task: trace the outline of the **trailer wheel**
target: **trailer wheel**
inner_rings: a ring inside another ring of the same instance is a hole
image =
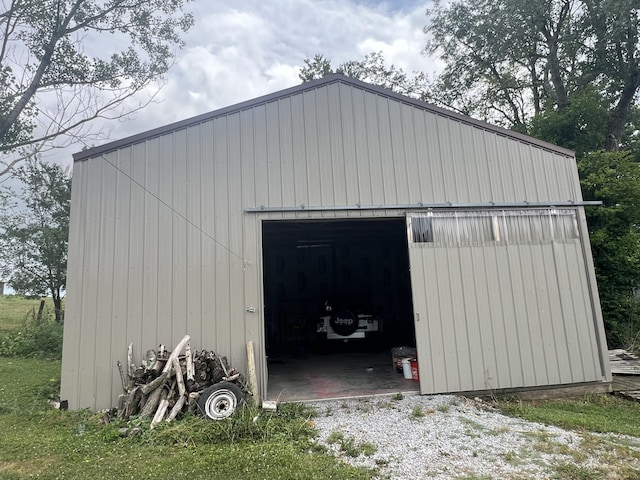
[[[245,404],[245,396],[241,389],[235,384],[228,382],[219,382],[204,390],[198,401],[199,410],[202,415],[211,420],[222,420],[232,415],[237,407]]]
[[[342,336],[348,336],[354,333],[358,327],[358,320],[355,314],[348,310],[340,310],[330,317],[330,324],[335,333]]]

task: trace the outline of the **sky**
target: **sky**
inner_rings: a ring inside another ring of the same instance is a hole
[[[433,72],[435,62],[421,53],[427,38],[422,30],[427,22],[426,11],[431,1],[399,0],[250,0],[231,2],[223,0],[196,0],[184,9],[193,13],[197,23],[183,36],[187,46],[176,52],[175,62],[153,102],[128,119],[94,124],[93,129],[104,131],[104,139],[91,141],[90,146],[102,144],[297,85],[301,82],[297,75],[305,60],[320,52],[336,66],[346,60],[360,60],[370,52],[382,52],[387,62],[409,71]],[[70,166],[73,154],[83,149],[80,143],[47,153],[45,159]]]

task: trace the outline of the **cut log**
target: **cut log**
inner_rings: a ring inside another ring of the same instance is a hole
[[[195,371],[192,353],[191,351],[190,342],[188,342],[185,346],[186,368],[186,376],[187,380],[194,381]]]
[[[158,408],[153,419],[149,428],[153,428],[164,419],[165,414],[168,407],[167,392],[166,390],[162,390],[161,397]]]
[[[120,376],[123,389],[123,390],[126,394],[130,393],[130,383],[125,375],[122,362],[118,360],[117,363],[117,367],[119,371]]]
[[[182,410],[185,404],[187,399],[186,395],[180,397],[173,407],[169,415],[166,420],[166,422],[171,422]]]
[[[136,369],[136,367],[134,363],[132,358],[133,356],[133,342],[128,345],[127,355],[128,369],[129,379],[133,378],[133,373]]]
[[[178,357],[185,346],[190,340],[190,335],[185,335],[183,339],[177,344],[175,348],[170,355],[165,366],[163,370],[163,374],[169,371],[172,367],[173,359]]]
[[[180,397],[186,395],[186,390],[182,373],[182,370],[178,358],[174,356],[173,360],[173,364],[176,375],[177,385]]]
[[[136,386],[129,394],[126,402],[123,408],[122,412],[118,412],[118,418],[122,418],[127,419],[138,411],[139,407],[139,403],[143,396],[143,395],[139,386]]]
[[[170,374],[170,371],[164,372],[158,377],[142,387],[142,394],[147,395],[154,391],[159,387],[165,383]]]
[[[257,407],[260,406],[260,401],[258,392],[257,379],[255,365],[255,359],[253,346],[253,342],[249,340],[246,345],[247,353],[247,373],[250,390],[252,391],[252,401],[253,405]]]
[[[140,413],[140,418],[144,419],[149,417],[156,412],[162,396],[163,389],[157,388],[151,392],[144,404]]]

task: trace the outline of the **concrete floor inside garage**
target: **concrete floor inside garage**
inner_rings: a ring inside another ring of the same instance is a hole
[[[267,400],[286,402],[290,402],[376,395],[400,392],[419,392],[419,383],[405,378],[393,368],[390,351],[380,353],[356,352],[333,353],[329,355],[312,354],[304,358],[289,357],[273,359],[268,365],[268,385]]]

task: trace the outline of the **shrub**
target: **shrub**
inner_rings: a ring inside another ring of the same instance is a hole
[[[61,359],[62,351],[63,326],[52,321],[43,321],[37,324],[30,322],[23,324],[23,326],[15,332],[9,334],[0,340],[0,356],[37,358],[57,360]]]

